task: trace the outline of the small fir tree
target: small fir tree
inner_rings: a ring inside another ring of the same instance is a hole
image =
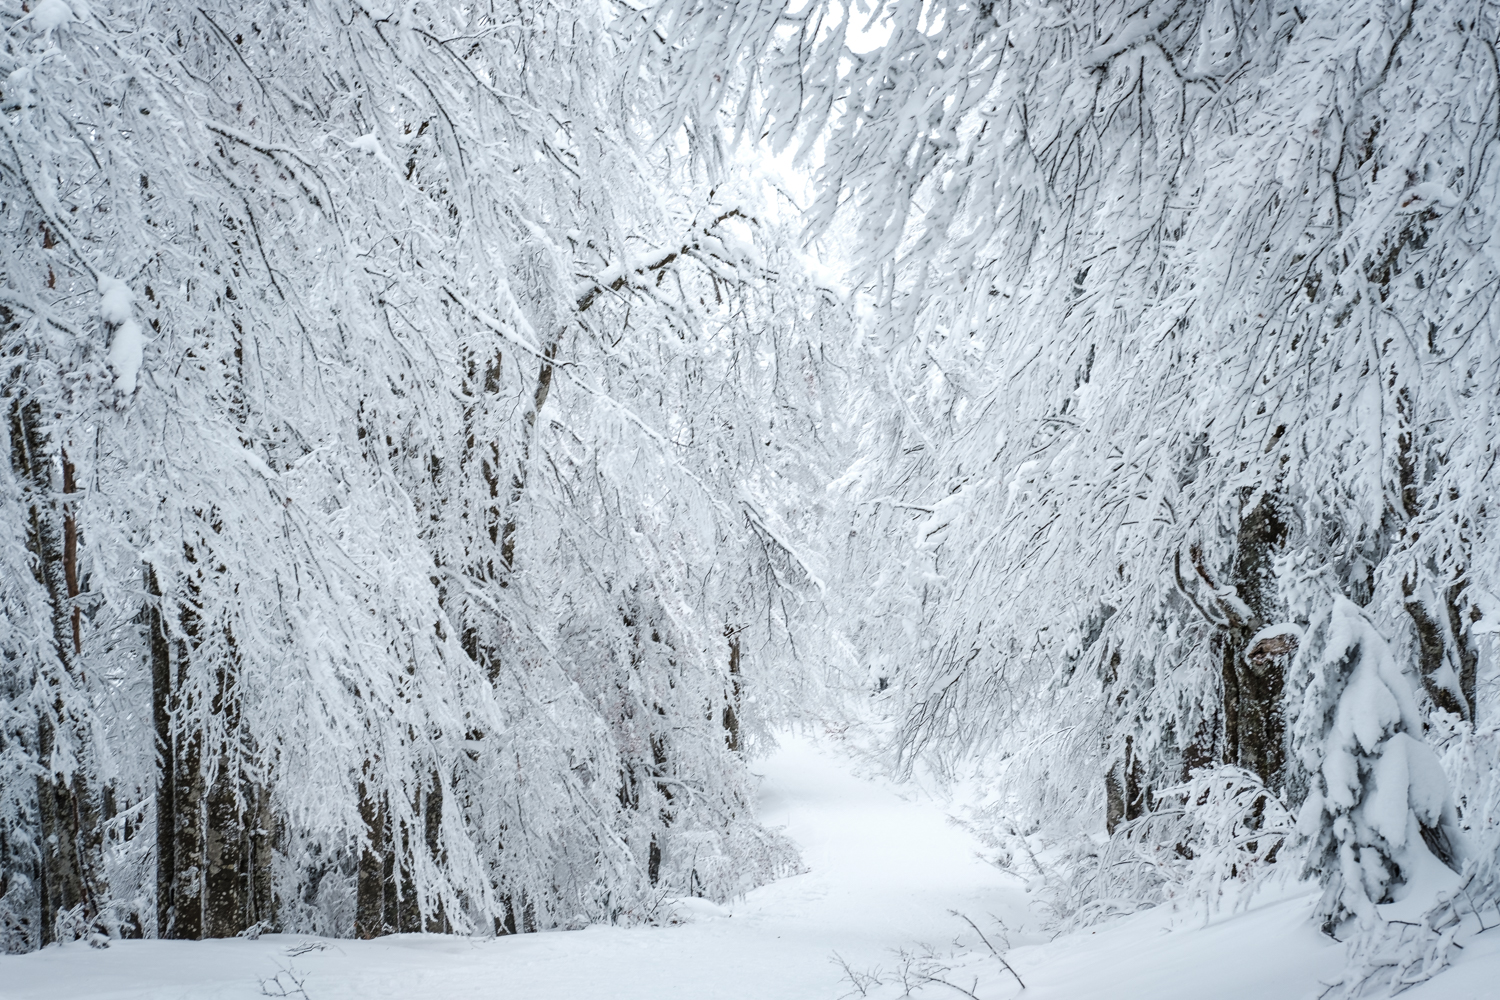
[[[1384,921],[1378,906],[1410,898],[1419,904],[1449,881],[1461,862],[1461,841],[1448,781],[1434,753],[1424,741],[1412,682],[1398,665],[1387,642],[1358,606],[1339,595],[1314,615],[1293,668],[1292,706],[1299,709],[1291,734],[1292,756],[1303,768],[1298,833],[1309,844],[1305,872],[1317,876],[1326,888],[1316,911],[1326,933],[1333,934],[1351,918],[1368,927]]]

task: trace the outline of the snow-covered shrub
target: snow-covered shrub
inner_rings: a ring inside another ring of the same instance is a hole
[[[1500,859],[1500,766],[1500,721],[1489,719],[1474,727],[1448,713],[1435,713],[1430,721],[1429,737],[1435,746],[1445,773],[1449,778],[1459,825],[1467,839],[1470,856],[1477,861]]]
[[[661,890],[723,902],[757,887],[804,870],[800,856],[794,843],[780,831],[747,824],[730,826],[727,833],[706,829],[676,832],[672,854],[663,859]]]
[[[1286,866],[1277,866],[1294,825],[1285,803],[1268,789],[1255,774],[1238,767],[1224,766],[1196,771],[1188,782],[1160,793],[1158,814],[1176,817],[1174,848],[1183,859],[1173,895],[1195,902],[1202,901],[1210,913],[1225,904],[1231,908],[1246,905],[1260,887],[1286,874]]]
[[[1392,919],[1353,939],[1343,977],[1336,985],[1344,997],[1391,994],[1431,978],[1447,966],[1454,947],[1468,937],[1500,926],[1500,808],[1500,775],[1493,763],[1500,758],[1500,727],[1493,723],[1476,729],[1444,712],[1432,719],[1432,732],[1441,738],[1438,752],[1445,771],[1452,779],[1459,825],[1465,836],[1468,857],[1460,878],[1451,890],[1438,892],[1431,906],[1422,913],[1403,915],[1408,919]]]
[[[1285,806],[1254,774],[1242,768],[1226,766],[1196,770],[1187,782],[1157,792],[1151,812],[1122,825],[1103,844],[1092,838],[1074,838],[1067,847],[1017,852],[1041,876],[1046,889],[1045,904],[1054,923],[1067,927],[1088,926],[1117,915],[1169,902],[1203,908],[1206,914],[1247,905],[1260,888],[1289,874],[1287,866],[1277,864],[1292,830],[1292,819]]]
[[[1408,899],[1417,914],[1427,909],[1439,893],[1457,889],[1463,841],[1447,779],[1433,750],[1424,742],[1413,684],[1396,663],[1385,639],[1356,604],[1338,595],[1311,620],[1304,643],[1294,663],[1289,702],[1298,712],[1291,733],[1292,746],[1306,782],[1297,822],[1298,835],[1308,846],[1306,869],[1326,886],[1316,914],[1331,934],[1352,917],[1367,931],[1389,919],[1376,907]]]

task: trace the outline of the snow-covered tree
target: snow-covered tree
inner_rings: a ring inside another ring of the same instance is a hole
[[[1309,780],[1298,821],[1300,834],[1310,842],[1307,866],[1327,887],[1317,913],[1330,933],[1351,916],[1368,925],[1381,922],[1377,906],[1415,895],[1420,910],[1435,903],[1438,890],[1453,893],[1465,856],[1449,784],[1437,757],[1422,738],[1422,725],[1411,681],[1397,665],[1387,643],[1358,607],[1340,595],[1314,615],[1295,664],[1291,691],[1296,713],[1291,743]]]
[[[1311,567],[1391,638],[1390,653],[1422,681],[1421,709],[1471,720],[1493,710],[1480,679],[1495,670],[1482,637],[1500,580],[1492,543],[1497,344],[1494,265],[1486,246],[1495,227],[1499,11],[1491,2],[1255,4],[1224,0],[1172,4],[995,2],[757,5],[725,0],[663,0],[647,17],[676,53],[676,121],[701,122],[714,106],[743,134],[799,152],[818,180],[809,233],[846,247],[853,281],[870,310],[858,456],[840,481],[848,526],[837,652],[894,686],[899,752],[949,764],[993,751],[1020,783],[1013,809],[1028,824],[1076,825],[1083,805],[1114,827],[1148,813],[1156,790],[1201,767],[1238,766],[1278,795],[1300,779],[1287,751],[1288,671],[1305,620],[1288,599]]]
[[[753,822],[745,758],[797,600],[815,588],[808,499],[825,473],[816,437],[833,374],[820,349],[842,314],[787,250],[757,185],[727,161],[712,180],[679,169],[687,141],[617,94],[617,74],[633,41],[615,12],[589,5],[369,8],[356,3],[209,5],[184,12],[135,3],[42,3],[4,6],[0,327],[5,361],[3,716],[4,934],[13,950],[83,933],[219,936],[265,925],[367,935],[418,928],[492,932],[646,916],[663,893],[729,894],[785,865],[788,848]],[[664,78],[660,59],[637,64],[637,98]]]

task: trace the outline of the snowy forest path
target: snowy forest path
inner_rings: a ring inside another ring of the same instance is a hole
[[[511,1000],[830,1000],[848,991],[835,952],[859,970],[892,963],[892,950],[924,941],[942,947],[965,927],[949,910],[960,910],[983,922],[991,912],[1003,916],[1026,900],[1017,882],[978,859],[975,839],[951,823],[940,805],[853,775],[847,762],[802,737],[785,737],[776,753],[751,765],[762,776],[761,821],[784,830],[800,849],[806,871],[750,892],[723,910],[707,905],[691,906],[687,924],[662,927],[602,927],[488,940],[404,934],[370,941],[322,940],[325,948],[290,958],[287,951],[307,939],[299,935],[267,935],[256,941],[127,941],[98,952],[76,945],[0,960],[0,995],[10,1000],[243,1000],[264,996],[261,983],[287,968],[301,979],[308,1000],[493,998]]]

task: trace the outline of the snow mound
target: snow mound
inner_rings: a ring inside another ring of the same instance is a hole
[[[42,0],[34,12],[31,19],[31,25],[34,31],[41,33],[49,32],[74,19],[72,9],[65,0]]]
[[[123,395],[128,396],[135,391],[146,340],[142,328],[133,315],[134,296],[128,285],[116,278],[104,276],[97,281],[100,298],[100,315],[111,334],[106,361],[115,374],[115,385]],[[59,4],[63,0],[48,0]]]
[[[662,910],[668,915],[663,922],[671,924],[690,923],[731,917],[732,913],[728,908],[701,897],[680,897],[663,900]]]

